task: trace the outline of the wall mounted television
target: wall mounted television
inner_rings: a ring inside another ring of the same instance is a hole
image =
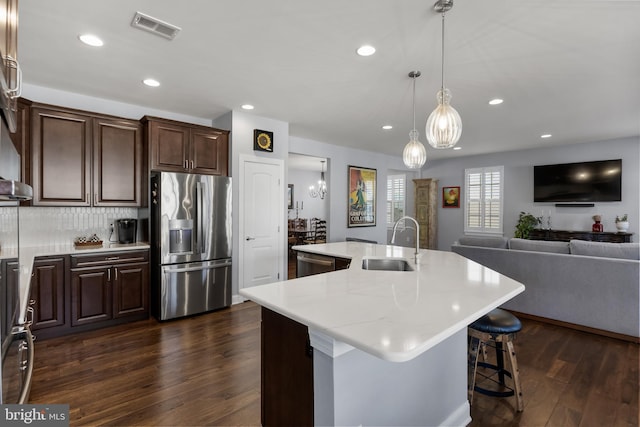
[[[621,191],[622,159],[597,161],[573,163],[544,165],[534,166],[534,202],[602,202],[621,201]]]

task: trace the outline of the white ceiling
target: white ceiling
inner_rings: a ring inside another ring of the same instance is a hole
[[[186,1],[152,0],[21,0],[19,6],[19,58],[26,83],[211,119],[247,103],[255,105],[254,114],[289,122],[291,135],[400,156],[412,125],[411,101],[412,87],[409,71],[420,70],[422,75],[417,81],[416,126],[424,143],[424,126],[440,84],[441,16],[433,11],[431,1],[405,0],[190,0]],[[463,118],[462,151],[428,149],[430,159],[534,147],[542,145],[579,143],[640,135],[640,1],[549,0],[458,0],[446,18],[446,57],[445,82],[453,93],[452,104]],[[136,10],[183,28],[172,42],[129,26]],[[77,41],[78,34],[92,32],[106,41],[102,48],[90,48]],[[356,56],[355,49],[362,44],[375,45],[378,53],[368,58]],[[153,89],[140,84],[145,77],[154,77],[163,84]],[[505,98],[502,106],[490,107],[486,102],[495,97]],[[394,130],[382,131],[383,124],[393,124]],[[552,133],[552,139],[540,140],[543,133]]]

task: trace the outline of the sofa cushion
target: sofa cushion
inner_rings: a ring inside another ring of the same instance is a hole
[[[459,238],[459,245],[472,246],[488,247],[506,249],[508,246],[508,239],[503,237],[493,236],[463,236]]]
[[[570,254],[569,242],[552,241],[532,240],[517,238],[513,238],[509,240],[509,248],[515,250],[519,250],[543,252],[557,253]]]
[[[618,243],[596,242],[577,240],[570,240],[570,248],[571,254],[624,259],[636,260],[640,260],[640,243]]]

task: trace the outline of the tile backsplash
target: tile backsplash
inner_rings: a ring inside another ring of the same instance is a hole
[[[95,233],[103,242],[107,243],[111,240],[115,240],[115,235],[110,237],[110,226],[116,219],[125,218],[138,218],[138,208],[101,208],[79,207],[19,207],[20,231],[20,246],[65,246],[72,245],[75,239],[82,236],[88,237]],[[0,210],[0,219],[3,217]]]

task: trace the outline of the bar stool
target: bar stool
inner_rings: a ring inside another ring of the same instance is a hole
[[[516,395],[517,412],[522,412],[524,405],[513,341],[516,334],[522,327],[520,320],[509,312],[501,309],[495,309],[468,326],[468,399],[471,405],[474,391],[487,395],[497,397],[508,397]],[[498,385],[497,390],[489,389],[476,385],[476,375],[482,376],[486,381],[490,381]],[[489,364],[486,359],[486,345],[496,348],[496,364]],[[504,368],[504,352],[509,360],[510,371]],[[478,366],[485,368],[489,372],[488,376],[478,371]],[[478,356],[481,349],[483,353],[483,362],[478,362]],[[511,378],[512,386],[508,386],[505,381],[505,377]],[[502,346],[506,344],[506,351]]]

